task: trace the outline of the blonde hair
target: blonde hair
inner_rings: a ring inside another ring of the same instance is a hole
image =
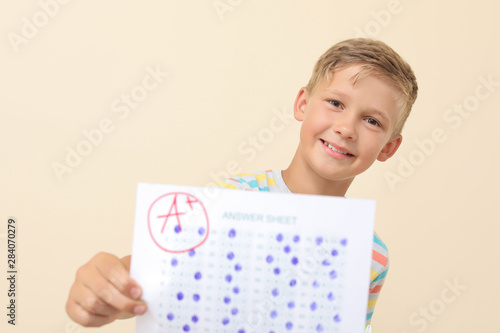
[[[335,71],[341,68],[357,64],[362,64],[361,70],[353,79],[355,84],[357,80],[369,75],[375,75],[393,85],[400,93],[397,104],[401,112],[394,129],[394,135],[400,134],[409,115],[412,107],[417,97],[418,89],[416,78],[409,64],[405,61],[390,47],[383,42],[365,38],[347,39],[334,45],[323,54],[318,60],[315,66],[311,77],[306,87],[308,91],[312,94],[317,85],[324,79],[330,81]]]

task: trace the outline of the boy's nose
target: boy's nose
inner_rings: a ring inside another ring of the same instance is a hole
[[[347,112],[342,112],[342,114],[337,117],[333,126],[334,132],[338,134],[343,138],[348,139],[355,140],[357,137],[355,126],[355,121],[354,117]]]

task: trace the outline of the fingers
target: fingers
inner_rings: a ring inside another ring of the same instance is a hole
[[[74,299],[69,298],[66,305],[66,310],[71,319],[83,326],[88,327],[99,327],[103,325],[108,324],[116,319],[113,317],[107,316],[103,316],[90,312],[86,310],[73,300]]]
[[[112,297],[108,291],[102,290],[100,295],[96,293],[92,290],[85,286],[81,284],[75,284],[72,288],[71,292],[73,296],[72,299],[77,305],[85,311],[92,314],[97,314],[101,316],[105,316],[112,317],[117,315],[121,310],[117,308],[112,305],[107,303]]]
[[[98,276],[102,276],[110,285],[110,290],[115,290],[131,299],[139,299],[142,294],[142,291],[140,287],[130,276],[129,271],[129,267],[123,262],[115,256],[105,253],[99,253],[93,258],[97,264],[88,268],[91,270],[95,269],[97,272],[90,271],[89,274],[95,274]],[[105,288],[105,282],[102,280],[95,281],[101,285],[96,286],[97,287]]]
[[[144,313],[147,308],[145,303],[140,298],[142,291],[140,287],[129,275],[129,258],[123,262],[115,256],[107,253],[99,253],[78,270],[75,281],[71,289],[67,304],[66,309],[70,317],[77,322],[85,326],[101,326],[113,321],[118,317],[122,318]]]

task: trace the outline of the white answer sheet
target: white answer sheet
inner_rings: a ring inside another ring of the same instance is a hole
[[[148,312],[136,318],[136,333],[191,332],[275,333],[284,332],[363,332],[366,317],[374,226],[375,202],[371,200],[351,199],[324,196],[242,191],[211,188],[139,183],[137,194],[131,270],[131,276],[143,287],[143,299],[148,303]]]

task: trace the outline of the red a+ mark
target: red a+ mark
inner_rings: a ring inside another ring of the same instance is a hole
[[[179,215],[181,215],[185,214],[185,212],[179,213],[177,207],[177,194],[175,194],[173,202],[167,215],[162,215],[157,217],[160,218],[164,217],[165,219],[163,226],[161,230],[161,233],[163,233],[169,217],[172,216],[176,216],[180,232],[181,231],[182,231]],[[173,212],[172,214],[172,210],[175,210],[174,214]]]

